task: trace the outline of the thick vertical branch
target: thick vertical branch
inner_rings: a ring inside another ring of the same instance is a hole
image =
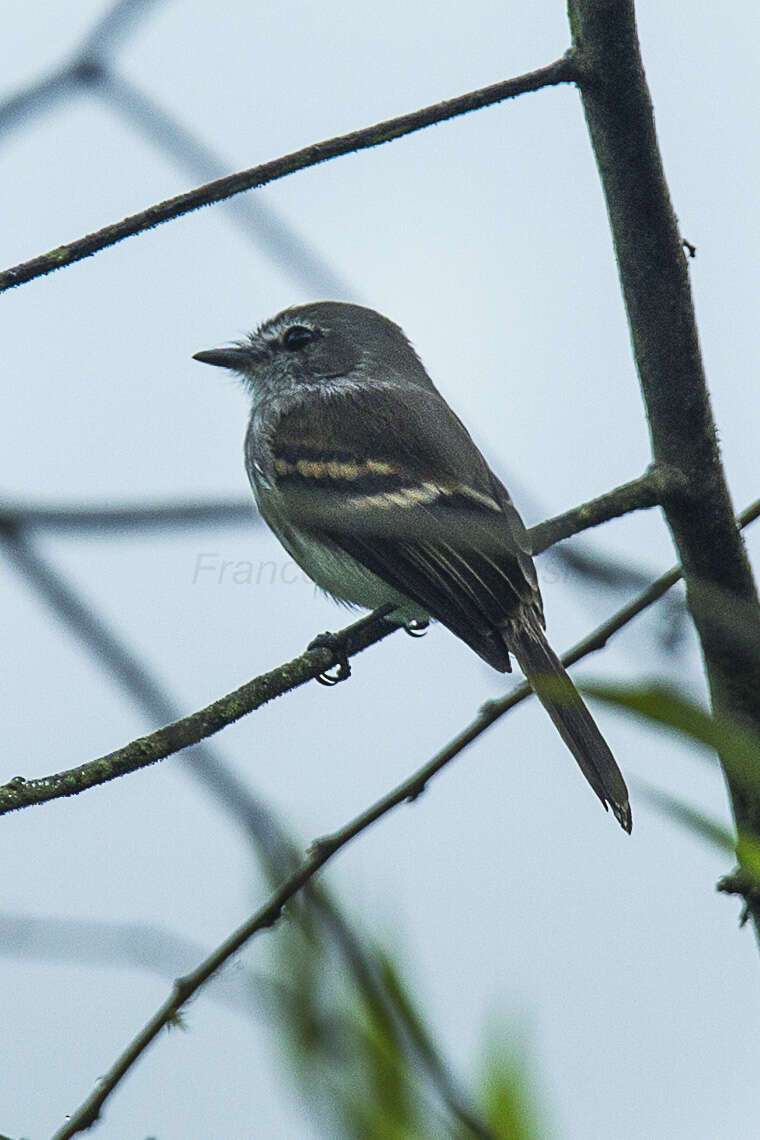
[[[714,709],[719,714],[744,720],[760,731],[760,661],[736,644],[717,610],[731,598],[745,602],[746,620],[760,637],[760,617],[756,590],[741,536],[736,526],[720,457],[701,356],[685,257],[660,158],[651,103],[639,51],[633,0],[568,0],[578,82],[590,135],[604,190],[637,367],[646,405],[655,462],[681,476],[662,503],[682,563],[689,603],[701,643]],[[728,779],[738,829],[760,834],[760,788],[752,792]],[[756,899],[752,911],[756,929],[760,935],[760,903]]]

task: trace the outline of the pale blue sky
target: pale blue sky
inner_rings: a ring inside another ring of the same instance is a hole
[[[635,830],[628,840],[598,805],[540,709],[523,706],[442,774],[416,805],[400,809],[349,848],[328,874],[355,915],[402,950],[443,1048],[465,1081],[474,1072],[486,1022],[495,1013],[530,1039],[557,1138],[639,1140],[744,1136],[757,1109],[758,959],[750,931],[736,931],[737,905],[713,891],[728,865],[635,797],[638,776],[728,819],[720,775],[670,740],[601,709],[598,716],[633,787]],[[283,180],[258,194],[326,260],[352,297],[381,310],[405,327],[436,382],[506,479],[530,523],[640,474],[649,461],[648,441],[598,181],[576,92],[547,90]],[[286,305],[318,298],[242,236],[220,207],[165,226],[0,298],[5,379],[0,432],[4,490],[14,501],[95,502],[247,495],[241,450],[247,400],[233,381],[192,362],[191,353],[234,338]],[[387,4],[162,3],[118,53],[118,69],[209,142],[231,170],[549,62],[568,46],[563,1]],[[752,4],[676,6],[639,2],[641,41],[669,183],[683,233],[699,250],[690,266],[705,359],[736,507],[758,496],[756,433],[757,120]],[[3,913],[151,923],[210,948],[263,899],[238,835],[182,771],[182,757],[79,797],[0,820]],[[175,534],[40,542],[167,684],[187,712],[296,653],[318,632],[342,624],[345,615],[289,573],[275,540],[255,525]],[[419,642],[399,636],[357,659],[351,682],[331,692],[313,684],[223,732],[218,743],[234,767],[307,841],[341,824],[429,757],[506,683],[439,628]],[[10,955],[1,961],[0,1132],[39,1140],[59,1125],[167,993],[167,980],[136,970],[41,962]],[[188,188],[194,182],[94,96],[83,95],[2,138],[3,268]],[[98,1137],[309,1138],[319,1135],[283,1077],[267,1029],[201,997],[188,1011],[189,1033],[164,1036],[110,1101]],[[4,778],[60,770],[118,746],[150,726],[0,559],[4,599]],[[65,59],[103,8],[96,0],[42,4],[5,0],[0,51],[1,98]],[[699,654],[692,637],[675,662],[659,650],[653,613],[578,671],[582,677],[667,677],[703,696]],[[541,561],[550,638],[563,650],[620,603]],[[675,560],[665,525],[655,512],[619,521],[590,536],[589,545],[657,573]],[[232,562],[278,560],[277,580],[246,584],[193,573],[199,554]],[[253,944],[244,960],[263,969],[272,935]]]

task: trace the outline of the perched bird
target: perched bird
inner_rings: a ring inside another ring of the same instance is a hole
[[[437,390],[399,326],[371,309],[335,302],[318,302],[288,309],[262,324],[249,338],[230,347],[200,352],[193,358],[238,372],[251,393],[252,407],[245,443],[246,467],[259,510],[286,550],[318,585],[339,600],[370,609],[393,605],[393,616],[409,624],[438,619],[496,670],[509,673],[512,653],[598,797],[629,833],[632,825],[627,788],[613,755],[566,671],[545,638],[542,602],[526,530],[503,484],[491,470],[465,428]]]

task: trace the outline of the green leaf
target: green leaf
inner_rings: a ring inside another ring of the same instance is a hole
[[[694,742],[719,753],[724,768],[732,780],[754,790],[760,786],[760,737],[751,728],[712,716],[708,711],[670,686],[659,684],[640,686],[620,686],[601,684],[583,685],[583,691],[588,695],[612,705],[632,712],[649,721],[670,729]]]
[[[620,686],[596,684],[583,686],[585,692],[616,707],[630,711],[647,720],[672,730],[688,740],[717,752],[728,775],[736,783],[756,792],[760,784],[760,736],[749,727],[716,717],[671,687],[655,684],[644,686]],[[760,887],[760,837],[742,832],[736,838],[720,823],[664,791],[644,786],[644,795],[665,813],[724,852],[735,854],[750,884]]]
[[[731,855],[736,855],[744,870],[760,887],[760,842],[754,838],[741,833],[737,840],[731,831],[714,819],[662,790],[638,782],[639,791],[648,801],[664,813],[708,841],[713,846],[721,851]]]
[[[487,1049],[481,1082],[480,1102],[487,1126],[498,1140],[546,1140],[550,1133],[537,1099],[526,1046],[509,1045],[502,1031],[498,1036],[493,1035]]]

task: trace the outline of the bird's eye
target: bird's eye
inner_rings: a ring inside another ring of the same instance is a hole
[[[314,339],[316,335],[313,329],[303,326],[292,326],[283,334],[282,343],[285,348],[292,351],[298,350],[304,347]]]

